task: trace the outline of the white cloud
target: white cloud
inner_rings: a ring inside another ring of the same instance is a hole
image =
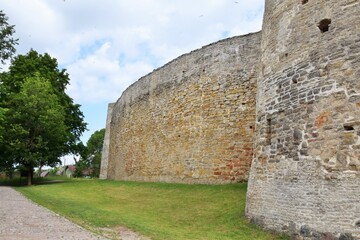
[[[121,95],[121,92],[136,79],[152,70],[152,66],[142,62],[128,63],[122,67],[114,56],[112,56],[112,47],[109,42],[105,42],[93,53],[88,55],[86,58],[82,58],[76,61],[72,64],[68,66],[68,72],[72,77],[72,82],[68,89],[68,93],[76,99],[81,99],[87,102],[112,101]]]
[[[90,0],[0,0],[1,5],[6,13],[10,18],[10,22],[16,25],[16,30],[20,38],[20,53],[26,53],[31,47],[40,52],[47,52],[56,57],[61,65],[69,70],[72,81],[69,89],[75,99],[82,102],[108,100],[109,94],[102,93],[107,91],[112,92],[116,86],[118,93],[125,88],[124,84],[128,84],[136,80],[139,76],[138,72],[155,68],[182,54],[221,38],[225,35],[230,36],[260,30],[263,1],[257,0],[250,1],[242,0],[235,1],[225,0],[151,0],[110,0],[106,1]],[[99,49],[90,56],[87,51],[93,51],[94,43],[101,41],[107,41],[108,48],[104,50]],[[133,76],[129,76],[130,72],[121,72],[127,69],[127,64],[140,64],[139,69]],[[112,87],[107,83],[116,83]],[[106,84],[100,83],[107,80]]]
[[[20,40],[18,52],[25,55],[31,47],[41,53],[47,52],[58,60],[61,67],[68,69],[72,83],[68,88],[68,92],[77,102],[84,106],[100,103],[115,101],[128,86],[142,76],[180,55],[223,38],[260,30],[262,19],[264,0],[170,0],[68,0],[0,0],[0,6],[9,18],[9,22],[15,25],[16,33]],[[105,115],[100,121],[104,121]]]

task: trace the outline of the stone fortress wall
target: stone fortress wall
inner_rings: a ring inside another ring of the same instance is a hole
[[[256,64],[259,60],[260,32],[244,36],[231,38],[209,45],[178,58],[142,78],[127,89],[113,107],[113,114],[109,115],[110,144],[108,150],[107,171],[103,170],[101,174],[110,179],[196,183],[223,183],[247,180],[251,162],[255,119],[256,78]]]
[[[110,140],[110,126],[113,108],[114,107],[114,103],[110,103],[109,105],[108,103],[108,108],[107,115],[105,132],[103,144],[102,155],[100,169],[100,173],[99,178],[102,179],[107,179],[108,177],[108,163]]]
[[[291,234],[297,239],[360,239],[360,0],[266,0],[265,12],[262,32],[228,39],[209,45],[178,58],[142,78],[127,89],[115,104],[107,122],[104,150],[110,153],[103,158],[102,178],[143,181],[158,181],[192,183],[223,183],[247,180],[250,168],[246,212],[250,219],[266,228]]]

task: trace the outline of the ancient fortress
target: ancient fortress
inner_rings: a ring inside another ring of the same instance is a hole
[[[262,32],[222,40],[181,56],[140,79],[126,90],[115,104],[110,104],[109,108],[100,178],[142,181],[153,181],[220,184],[248,180],[248,189],[246,213],[249,218],[266,228],[291,234],[297,239],[360,239],[360,0],[266,0],[266,5]]]

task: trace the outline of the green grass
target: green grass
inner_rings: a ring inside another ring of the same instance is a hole
[[[19,187],[15,189],[34,201],[52,210],[93,231],[100,228],[110,228],[114,229],[118,226],[125,226],[153,239],[187,239],[260,239],[287,239],[264,231],[249,223],[244,214],[246,191],[246,184],[212,185],[192,185],[157,183],[143,183],[95,180],[74,180],[48,184],[41,184],[30,187]]]

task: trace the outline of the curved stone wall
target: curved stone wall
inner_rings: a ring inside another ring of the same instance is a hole
[[[294,234],[303,239],[360,239],[360,80],[360,1],[348,0],[307,1],[295,0],[267,0],[263,28],[261,48],[261,69],[258,85],[256,131],[254,155],[249,182],[247,200],[247,215],[256,222],[268,228]]]
[[[109,152],[107,169],[102,169],[102,176],[112,179],[143,181],[157,181],[191,183],[223,183],[247,180],[252,157],[253,136],[255,117],[255,103],[257,70],[256,66],[259,60],[260,33],[256,33],[220,41],[179,57],[162,67],[145,76],[128,88],[114,105],[110,125],[110,137]]]
[[[360,0],[267,0],[264,19],[263,32],[228,39],[209,45],[178,58],[142,78],[127,89],[114,105],[110,105],[102,160],[101,177],[122,180],[179,182],[184,183],[225,183],[247,180],[251,166],[248,188],[246,214],[250,219],[266,228],[291,234],[296,239],[360,239]]]

